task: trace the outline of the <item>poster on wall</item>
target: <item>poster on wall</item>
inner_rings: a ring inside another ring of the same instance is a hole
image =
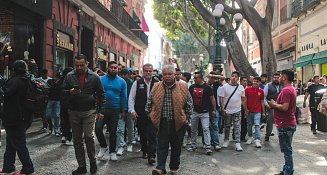
[[[9,32],[0,32],[0,55],[2,55],[7,47],[8,45],[9,47],[10,41],[10,37]]]

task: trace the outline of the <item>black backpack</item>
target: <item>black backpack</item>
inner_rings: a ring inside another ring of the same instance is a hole
[[[42,79],[36,78],[27,77],[27,84],[26,97],[23,105],[25,109],[29,111],[34,113],[43,112],[46,108],[48,98],[48,94],[50,86],[45,82]]]

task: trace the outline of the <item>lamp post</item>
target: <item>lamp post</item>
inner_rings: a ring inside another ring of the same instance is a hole
[[[195,66],[195,69],[198,70],[203,74],[208,65],[207,64],[203,65],[204,55],[202,54],[199,55],[200,65],[196,64],[195,63],[195,58],[192,58],[192,61]]]
[[[238,30],[243,19],[243,17],[241,13],[238,13],[234,14],[233,18],[231,21],[234,19],[235,23],[236,23],[236,27],[228,30],[225,28],[224,27],[226,20],[225,18],[229,18],[227,17],[229,16],[223,17],[224,8],[223,4],[217,4],[215,7],[215,8],[212,13],[216,20],[216,32],[215,36],[216,44],[216,52],[214,64],[214,70],[216,70],[220,69],[220,64],[222,64],[221,47],[221,41],[223,40],[226,42],[232,41],[234,37],[235,32]]]

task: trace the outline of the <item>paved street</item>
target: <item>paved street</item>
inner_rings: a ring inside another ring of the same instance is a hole
[[[215,152],[210,156],[205,155],[205,149],[200,149],[194,153],[187,152],[185,148],[182,152],[180,174],[197,174],[218,175],[231,174],[235,175],[242,174],[270,175],[279,171],[283,163],[283,158],[278,146],[278,139],[274,135],[269,143],[263,143],[263,149],[256,149],[253,145],[249,146],[242,143],[244,151],[240,152],[234,151],[232,146],[219,152]],[[40,121],[33,123],[32,127],[28,132],[28,145],[31,156],[34,163],[37,175],[67,175],[78,166],[75,159],[73,147],[61,145],[60,138],[53,135],[49,136],[47,134],[37,132],[41,127]],[[312,135],[308,125],[299,125],[295,134],[294,141],[294,145],[295,175],[321,175],[326,174],[327,168],[327,133],[318,132],[316,136]],[[146,160],[141,158],[141,153],[135,151],[139,150],[139,146],[135,145],[133,153],[126,153],[115,162],[98,162],[99,170],[97,174],[102,175],[112,174],[114,175],[141,174],[139,175],[151,174],[153,167],[149,166]],[[2,146],[0,149],[0,160],[2,168],[4,148],[6,147]],[[19,161],[17,161],[19,171],[21,167]],[[4,139],[5,137],[2,137],[3,144],[5,146]],[[98,151],[99,145],[96,146]]]

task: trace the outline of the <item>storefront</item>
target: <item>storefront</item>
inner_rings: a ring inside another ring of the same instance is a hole
[[[97,60],[96,58],[97,63],[96,64],[99,69],[105,72],[107,72],[108,56],[107,46],[103,43],[99,42],[97,42]]]
[[[325,26],[327,25],[327,21],[321,20],[321,16],[327,16],[327,6],[323,6],[325,7],[320,7],[316,9],[314,13],[307,14],[304,19],[299,19],[298,24],[298,31],[297,54],[297,58],[294,64],[294,68],[296,68],[297,72],[298,79],[301,79],[304,83],[311,79],[315,75],[322,76],[326,72],[327,72],[326,68],[327,60],[327,29]]]
[[[6,78],[9,77],[11,67],[14,61],[17,60],[26,58],[31,59],[35,59],[39,67],[43,67],[44,63],[43,60],[45,56],[44,47],[45,47],[44,22],[46,18],[51,18],[52,6],[52,1],[31,1],[11,0],[6,1],[2,1],[0,7],[0,48],[1,72]]]

